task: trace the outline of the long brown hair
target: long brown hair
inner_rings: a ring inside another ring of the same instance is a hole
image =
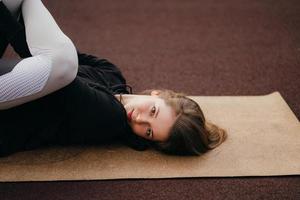
[[[155,90],[157,89],[152,89],[148,90],[144,90],[138,94],[145,95],[150,95],[153,90],[158,91],[158,97],[162,98],[167,104],[173,108],[176,114],[177,118],[175,122],[170,131],[170,136],[168,140],[164,142],[156,142],[152,143],[153,147],[158,150],[168,154],[183,155],[200,155],[206,152],[211,149],[215,148],[221,144],[226,138],[227,134],[225,130],[210,122],[206,120],[202,111],[198,103],[191,99],[187,97],[187,95],[183,93],[175,93],[174,91],[165,89]]]

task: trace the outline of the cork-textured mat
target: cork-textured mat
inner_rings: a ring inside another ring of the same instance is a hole
[[[199,103],[207,119],[226,129],[228,133],[227,140],[220,146],[201,156],[182,157],[178,156],[169,156],[153,150],[139,152],[122,145],[113,145],[82,147],[54,147],[17,153],[0,159],[0,182],[17,181],[44,181],[67,180],[88,180],[111,179],[155,178],[203,177],[264,176],[293,175],[300,174],[300,123],[278,91],[267,95],[255,96],[189,96]]]

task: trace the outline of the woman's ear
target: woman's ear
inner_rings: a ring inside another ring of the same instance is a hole
[[[151,92],[151,96],[157,96],[161,93],[160,92],[159,90],[154,90],[152,91]]]

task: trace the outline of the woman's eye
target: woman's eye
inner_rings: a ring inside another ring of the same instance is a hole
[[[149,138],[150,137],[152,132],[151,129],[148,129],[146,134]]]
[[[156,109],[154,105],[151,110],[151,113],[154,114],[155,114]]]

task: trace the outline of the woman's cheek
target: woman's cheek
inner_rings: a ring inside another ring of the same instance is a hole
[[[142,126],[138,125],[133,125],[132,128],[135,134],[139,135],[140,137],[144,137],[143,133],[143,129],[144,129]]]

